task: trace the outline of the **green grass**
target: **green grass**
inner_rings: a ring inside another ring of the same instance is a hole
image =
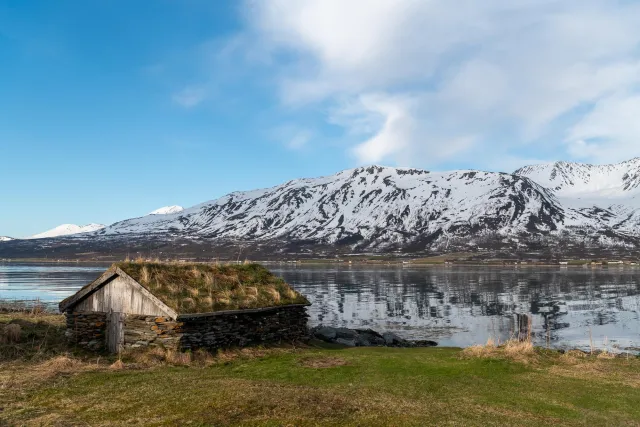
[[[65,372],[44,383],[33,385],[18,398],[8,398],[9,403],[0,414],[0,423],[23,425],[318,425],[408,425],[591,425],[640,425],[640,360],[583,358],[566,357],[554,352],[539,351],[528,360],[516,361],[503,357],[470,357],[458,349],[440,348],[405,349],[379,348],[360,348],[335,350],[308,348],[264,351],[248,356],[220,357],[207,367],[175,367],[163,365],[144,369],[131,365],[119,370],[100,369],[96,371]]]

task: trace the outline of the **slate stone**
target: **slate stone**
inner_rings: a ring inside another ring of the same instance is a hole
[[[366,347],[379,346],[406,347],[424,347],[437,346],[436,342],[428,340],[409,341],[404,339],[392,332],[388,332],[381,334],[371,329],[363,329],[333,328],[320,325],[310,330],[310,337],[313,339],[318,339],[326,342],[352,346]]]
[[[386,345],[389,346],[399,346],[406,345],[407,342],[403,339],[397,335],[391,332],[386,332],[382,334],[382,335]]]
[[[366,334],[359,334],[356,340],[356,345],[359,346],[366,347],[373,346],[372,342],[369,340]]]
[[[327,342],[331,342],[335,340],[337,337],[337,333],[335,328],[329,327],[321,327],[313,331],[313,335],[317,338]]]
[[[383,338],[381,334],[371,329],[356,329],[354,330],[360,334],[364,334],[375,337],[382,338]]]
[[[349,340],[353,340],[357,339],[358,335],[359,335],[357,331],[351,329],[345,328],[338,328],[336,329],[335,330],[337,339],[338,338],[340,338]]]

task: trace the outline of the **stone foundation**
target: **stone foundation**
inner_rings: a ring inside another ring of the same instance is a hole
[[[74,312],[72,313],[65,313],[66,317],[66,322],[67,328],[65,334],[69,342],[93,350],[103,350],[105,346],[106,318],[106,313],[98,312]]]
[[[129,314],[125,316],[123,326],[123,349],[132,349],[157,346],[183,350],[206,349],[212,351],[223,348],[248,346],[261,344],[299,341],[307,339],[309,334],[307,326],[308,316],[304,305],[292,305],[271,308],[222,312],[179,316],[177,320],[165,317]],[[105,349],[106,313],[88,312],[66,313],[67,321],[67,335],[72,342],[94,350]]]
[[[209,350],[216,350],[221,348],[242,347],[269,343],[292,342],[303,340],[308,337],[307,321],[308,317],[305,306],[286,306],[266,309],[248,310],[223,313],[216,313],[206,316],[183,316],[178,318],[185,324],[181,327],[182,336],[180,342],[180,348],[184,350],[193,350],[201,348]]]
[[[124,322],[124,338],[123,347],[126,349],[132,349],[151,346],[159,346],[167,348],[179,348],[179,345],[181,336],[180,329],[184,323],[175,321],[167,317],[161,317],[137,315],[126,315]]]

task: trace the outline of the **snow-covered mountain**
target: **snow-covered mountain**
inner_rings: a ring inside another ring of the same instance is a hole
[[[563,206],[573,212],[573,221],[568,221],[568,224],[581,225],[587,224],[591,227],[609,229],[628,235],[636,236],[640,235],[640,157],[616,164],[599,165],[565,162],[527,166],[515,171],[514,174],[527,177],[548,188],[558,199]]]
[[[29,237],[26,239],[33,239],[50,238],[77,234],[82,233],[87,233],[96,231],[105,228],[105,225],[92,223],[84,226],[80,226],[73,224],[63,224],[52,229]]]
[[[472,171],[432,172],[416,169],[371,166],[348,170],[326,177],[294,180],[272,188],[234,193],[173,214],[148,216],[119,222],[97,232],[102,236],[145,235],[172,235],[212,239],[260,240],[279,239],[362,245],[368,247],[381,247],[433,241],[445,237],[463,236],[488,231],[514,236],[523,233],[546,233],[557,229],[564,220],[564,212],[554,195],[528,178],[502,173]]]
[[[602,165],[596,165],[568,162],[560,162],[528,166],[516,170],[514,174],[528,177],[543,186],[551,190],[560,197],[598,199],[617,199],[622,198],[627,199],[636,195],[640,192],[640,157],[616,164]]]
[[[13,238],[6,236],[0,236],[0,242],[5,242],[14,240]]]
[[[298,179],[270,188],[232,193],[187,209],[173,206],[159,209],[148,215],[118,222],[106,227],[95,225],[64,230],[56,229],[33,237],[50,237],[83,232],[64,241],[67,248],[76,245],[82,253],[114,249],[128,254],[131,248],[145,252],[154,244],[163,252],[180,251],[183,246],[193,254],[222,250],[248,244],[269,254],[286,247],[294,253],[299,249],[312,253],[340,248],[351,252],[388,251],[418,252],[431,249],[522,248],[543,251],[559,242],[572,248],[582,248],[585,255],[591,251],[583,248],[640,248],[640,158],[618,164],[599,166],[562,162],[524,167],[512,174],[467,170],[447,172],[433,172],[417,169],[374,166],[346,170],[330,176]],[[22,251],[34,251],[18,241],[9,244]],[[41,250],[49,250],[48,242]]]
[[[151,212],[147,215],[164,215],[178,213],[183,211],[184,209],[183,207],[176,205],[171,205],[173,206],[168,206],[157,209],[152,212]]]

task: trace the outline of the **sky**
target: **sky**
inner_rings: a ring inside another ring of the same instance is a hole
[[[191,206],[236,191],[273,186],[295,178],[328,175],[347,168],[371,164],[418,167],[431,170],[474,169],[510,171],[527,164],[561,160],[610,164],[640,155],[640,1],[624,0],[307,0],[152,0],[131,2],[115,0],[0,0],[0,236],[25,237],[63,224],[109,223],[143,215],[165,205]]]

